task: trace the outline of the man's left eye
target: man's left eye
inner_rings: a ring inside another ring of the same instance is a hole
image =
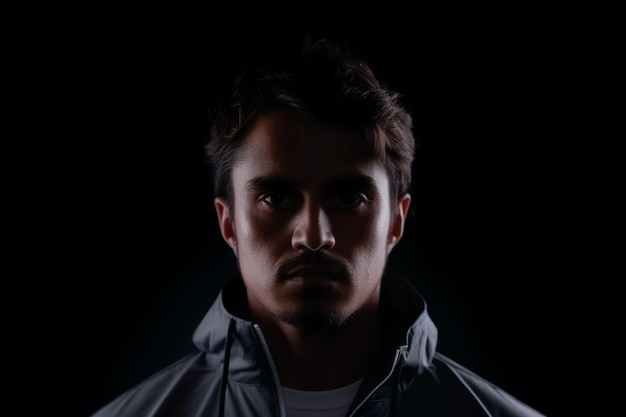
[[[366,201],[367,199],[362,193],[354,192],[345,192],[338,195],[332,198],[332,203],[336,205],[351,207],[355,206],[361,203]]]

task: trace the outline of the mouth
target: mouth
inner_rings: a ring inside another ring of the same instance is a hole
[[[288,282],[310,286],[326,285],[333,284],[342,283],[346,284],[350,282],[350,277],[348,264],[326,253],[320,251],[318,252],[305,252],[294,258],[287,260],[279,265],[277,273],[278,280]]]
[[[322,280],[337,281],[343,278],[343,274],[338,271],[331,268],[316,266],[303,266],[294,269],[287,274],[285,278],[288,280],[300,279],[311,280]]]

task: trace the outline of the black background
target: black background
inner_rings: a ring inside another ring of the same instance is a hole
[[[209,177],[204,161],[208,104],[236,67],[251,56],[272,53],[287,44],[295,47],[306,32],[349,40],[389,86],[400,91],[413,116],[419,149],[414,168],[413,218],[389,263],[406,274],[425,296],[440,333],[440,350],[550,416],[610,403],[616,391],[602,373],[622,365],[617,357],[618,311],[618,238],[621,234],[618,129],[617,26],[610,23],[610,12],[524,6],[418,6],[413,10],[391,5],[376,10],[345,13],[259,9],[242,15],[244,8],[207,10],[164,7],[54,8],[5,13],[6,91],[10,93],[4,115],[12,128],[6,142],[21,153],[7,152],[9,207],[12,211],[9,259],[18,265],[9,272],[17,286],[5,295],[10,308],[4,316],[12,335],[5,345],[26,356],[16,364],[17,404],[25,410],[41,405],[48,409],[84,416],[192,348],[190,336],[224,281],[234,270],[234,256],[220,238],[209,194]]]

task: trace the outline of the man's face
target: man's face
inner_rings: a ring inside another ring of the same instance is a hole
[[[223,237],[234,250],[247,291],[252,317],[267,317],[300,327],[339,326],[362,308],[377,308],[380,282],[388,254],[401,236],[409,199],[408,195],[391,205],[388,175],[380,163],[366,157],[360,139],[353,133],[335,128],[306,125],[284,111],[261,114],[243,138],[232,171],[232,186],[234,205],[232,213],[223,197],[215,201]]]

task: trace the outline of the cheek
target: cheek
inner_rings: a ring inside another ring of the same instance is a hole
[[[390,228],[389,219],[388,215],[383,214],[369,218],[347,218],[336,222],[341,231],[337,239],[338,245],[344,250],[351,252],[347,256],[354,260],[355,267],[362,271],[366,270],[369,271],[383,263],[387,253],[387,246]],[[372,271],[374,274],[378,271]]]
[[[255,259],[257,263],[270,261],[272,257],[272,248],[279,246],[283,239],[281,229],[277,224],[270,222],[257,215],[255,216],[253,211],[247,210],[247,207],[243,207],[236,212],[236,227],[235,227],[238,244],[238,254],[240,262],[248,260]]]
[[[344,217],[337,218],[334,225],[337,231],[341,229],[341,235],[345,238],[349,240],[354,244],[359,243],[370,246],[386,245],[390,230],[390,215],[388,210],[379,210],[381,209],[370,212],[366,212],[361,215],[348,215]]]

